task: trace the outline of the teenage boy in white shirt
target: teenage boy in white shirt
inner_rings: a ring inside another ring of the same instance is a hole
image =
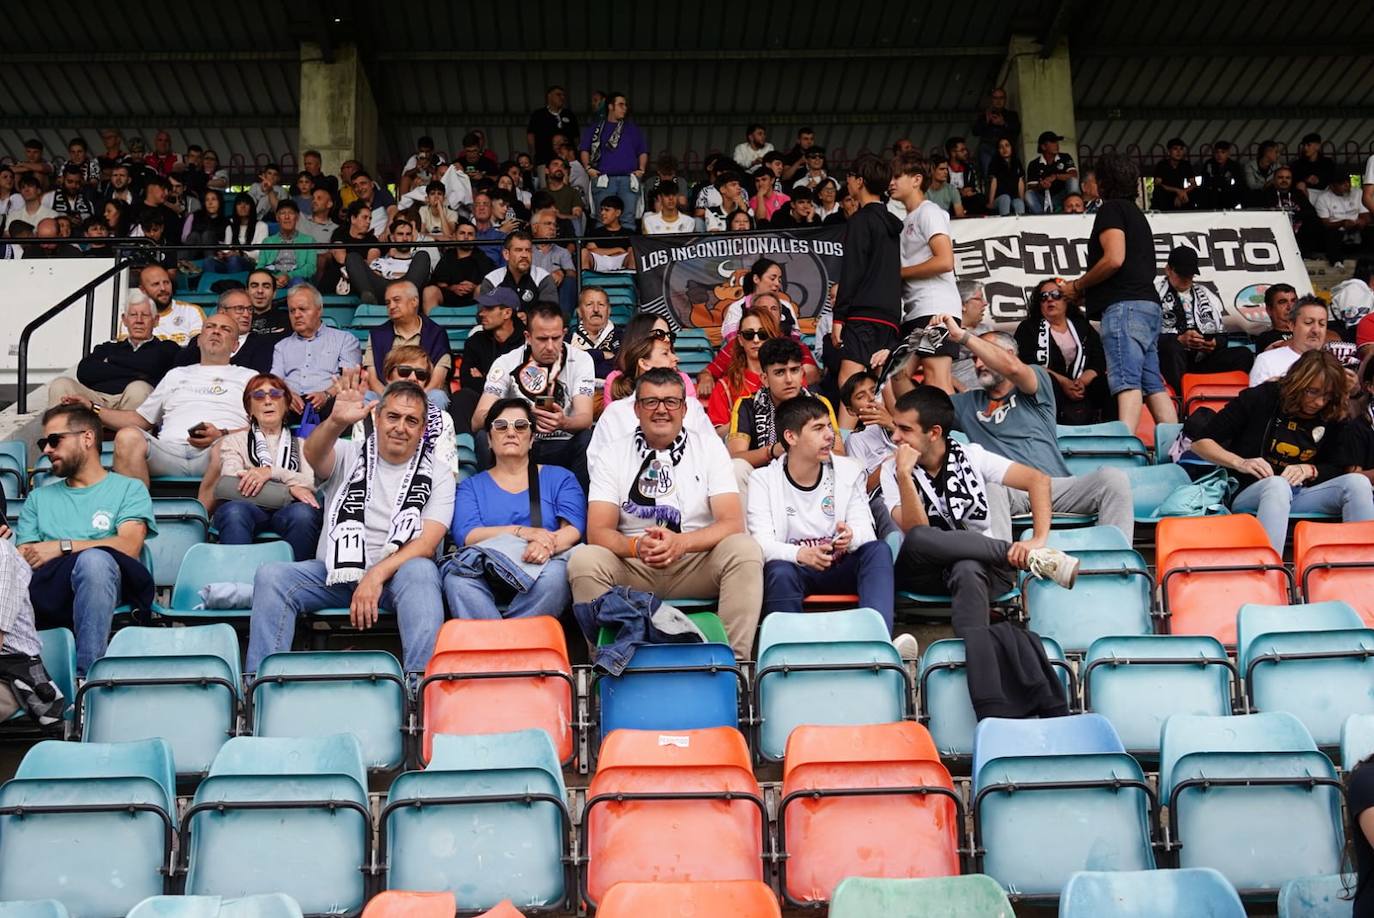
[[[671,180],[660,183],[655,192],[659,210],[655,213],[645,213],[643,220],[643,231],[647,235],[692,233],[696,230],[696,222],[695,218],[678,210],[678,203],[679,188],[676,182]]]

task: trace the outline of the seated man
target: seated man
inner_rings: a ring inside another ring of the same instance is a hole
[[[429,253],[414,250],[415,228],[408,219],[397,217],[390,222],[391,247],[381,256],[369,263],[365,261],[365,252],[357,249],[349,250],[345,257],[345,267],[353,289],[364,303],[384,303],[389,288],[394,283],[404,281],[411,283],[418,292],[428,282],[431,267]]]
[[[258,250],[257,267],[270,271],[273,275],[275,287],[279,289],[306,282],[315,276],[318,252],[314,249],[275,248],[279,245],[292,245],[314,241],[314,237],[306,235],[298,230],[300,215],[298,204],[290,198],[285,198],[276,205],[276,217],[279,227],[278,231],[267,236],[263,242],[263,248]]]
[[[506,236],[500,252],[505,263],[491,271],[483,278],[479,287],[479,295],[487,294],[500,287],[507,287],[515,291],[520,301],[519,311],[522,316],[537,302],[559,304],[558,287],[549,271],[533,266],[533,237],[522,231],[515,231]]]
[[[470,331],[465,341],[461,364],[460,389],[450,395],[450,411],[454,419],[455,429],[461,432],[472,432],[471,418],[484,389],[488,372],[496,359],[525,345],[525,326],[516,314],[521,305],[518,296],[510,287],[500,287],[478,297],[477,327]]]
[[[130,410],[139,406],[172,366],[179,354],[176,343],[152,337],[157,315],[152,303],[140,289],[131,290],[122,319],[126,335],[121,339],[100,344],[78,363],[76,378],[60,377],[49,383],[49,405],[60,405],[68,396],[79,396],[101,407]]]
[[[894,596],[892,556],[887,544],[877,539],[869,507],[863,467],[849,457],[832,455],[837,440],[827,404],[815,396],[801,395],[780,403],[775,416],[785,453],[751,475],[748,502],[749,533],[759,542],[764,560],[764,612],[803,612],[803,598],[810,594],[859,594],[858,605],[878,610],[892,631]],[[904,639],[908,654],[914,657],[913,637]]]
[[[260,565],[255,575],[246,671],[257,672],[265,656],[290,650],[299,615],[347,605],[354,628],[372,629],[383,608],[397,614],[406,672],[423,672],[444,617],[440,576],[434,560],[453,515],[455,487],[452,471],[434,460],[434,444],[439,431],[427,429],[425,391],[408,380],[388,385],[375,412],[368,407],[362,385],[352,373],[342,380],[333,411],[308,437],[302,453],[324,487],[324,524],[315,560]],[[375,431],[363,440],[340,441],[339,436],[372,412]]]
[[[588,354],[593,360],[598,392],[602,388],[606,377],[612,372],[621,343],[619,331],[610,318],[610,304],[606,291],[600,287],[584,286],[578,298],[576,326],[567,330],[566,339],[571,346]]]
[[[530,222],[533,239],[531,269],[546,271],[555,286],[559,305],[563,309],[565,317],[571,319],[577,303],[578,272],[566,246],[548,241],[558,237],[555,209],[551,206],[535,212]],[[507,254],[507,271],[511,265],[511,258]]]
[[[387,356],[394,347],[411,345],[421,347],[430,357],[433,369],[429,379],[420,382],[430,403],[443,410],[448,406],[448,381],[452,364],[447,335],[443,328],[421,313],[419,288],[408,280],[399,280],[386,285],[385,298],[389,320],[371,329],[362,360],[370,375],[372,393],[379,394],[383,391],[384,365]]]
[[[273,273],[264,269],[256,269],[249,273],[247,281],[247,289],[253,312],[252,328],[254,332],[268,335],[278,340],[291,332],[291,327],[285,304],[274,299],[278,293]]]
[[[1213,291],[1195,280],[1199,268],[1196,249],[1181,244],[1169,253],[1164,274],[1155,284],[1161,300],[1162,321],[1158,347],[1161,374],[1175,392],[1181,393],[1183,374],[1215,373],[1250,369],[1254,357],[1248,348],[1228,347],[1223,322],[1223,304]]]
[[[149,265],[139,270],[139,288],[154,304],[158,312],[158,319],[153,332],[154,336],[160,339],[172,341],[178,345],[184,345],[201,330],[204,314],[199,306],[173,299],[173,282],[167,270],[157,265]]]
[[[307,401],[321,413],[336,392],[336,380],[344,371],[358,368],[362,362],[361,349],[354,334],[323,325],[323,302],[319,292],[312,284],[304,283],[292,288],[287,297],[287,308],[292,326],[291,334],[276,342],[269,371],[284,380],[290,391],[290,402],[293,412],[302,413]]]
[[[581,255],[582,269],[605,272],[623,270],[632,270],[634,266],[634,255],[621,220],[625,204],[618,195],[611,194],[604,198],[598,206],[599,224],[587,230]]]
[[[585,489],[588,476],[586,451],[591,438],[596,371],[590,355],[564,343],[564,319],[557,304],[537,303],[530,309],[524,349],[510,351],[492,362],[482,393],[471,418],[471,428],[477,432],[484,425],[489,409],[500,399],[518,397],[533,404],[536,430],[531,456],[538,463],[560,466],[571,470]],[[489,447],[484,432],[475,436],[479,461],[486,466]]]
[[[273,348],[275,341],[271,336],[252,332],[253,315],[249,296],[243,288],[234,288],[219,294],[216,312],[228,316],[235,324],[238,333],[231,345],[230,363],[235,366],[246,367],[258,373],[267,373],[271,367]],[[198,335],[190,340],[179,352],[176,359],[176,366],[189,366],[202,361]]]
[[[905,535],[897,565],[899,588],[926,593],[950,593],[954,634],[965,641],[969,690],[976,717],[1060,716],[1068,713],[1060,685],[1036,636],[1008,622],[989,627],[990,599],[1010,587],[1015,570],[1025,570],[1071,589],[1077,573],[1078,560],[1046,545],[1051,522],[1050,479],[1042,471],[1005,459],[976,444],[963,445],[947,436],[956,419],[950,396],[934,386],[922,385],[898,398],[893,420],[898,451],[882,468],[882,494],[895,524]],[[1012,543],[1009,519],[996,520],[990,508],[989,489],[1000,484],[1028,494],[1034,521],[1033,539]]]
[[[634,399],[639,424],[632,435],[614,442],[592,465],[587,518],[587,545],[575,550],[568,565],[574,603],[590,603],[617,586],[652,592],[662,599],[720,597],[719,612],[737,659],[750,658],[762,599],[762,559],[759,546],[745,531],[744,515],[723,443],[683,427],[687,398],[684,383],[674,370],[655,367],[638,377]]]
[[[482,278],[494,269],[494,263],[476,247],[476,229],[467,219],[459,219],[455,231],[456,244],[445,247],[430,277],[429,286],[424,288],[424,308],[427,313],[437,306],[454,307],[474,305]]]
[[[19,553],[32,570],[29,592],[38,628],[70,627],[75,631],[78,675],[82,675],[105,653],[115,607],[126,600],[145,610],[151,608],[154,587],[150,572],[138,562],[146,536],[157,534],[153,508],[146,485],[121,475],[105,471],[100,462],[101,424],[90,408],[66,403],[45,412],[39,448],[49,457],[56,482],[34,489],[26,501],[15,531]]]

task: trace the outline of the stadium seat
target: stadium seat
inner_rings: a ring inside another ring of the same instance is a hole
[[[761,790],[752,772],[748,748],[740,732],[722,727],[668,734],[628,730],[614,731],[603,744],[598,766],[587,791],[579,849],[587,860],[581,876],[583,898],[595,907],[615,883],[623,881],[728,880],[763,880],[764,835],[768,821]]]
[[[926,729],[913,722],[854,726],[800,726],[793,730],[787,744],[781,802],[778,806],[781,884],[785,899],[801,908],[829,900],[837,884],[847,876],[914,877],[958,875],[963,817],[961,801]]]
[[[1284,883],[1280,890],[1278,900],[1278,918],[1348,918],[1352,911],[1351,896],[1356,887],[1355,876],[1334,874],[1330,875],[1295,878]]]
[[[1154,446],[1155,450],[1155,463],[1159,465],[1171,463],[1170,450],[1183,428],[1183,424],[1179,422],[1169,423],[1158,423],[1155,428]]]
[[[560,764],[548,733],[538,728],[518,732],[434,737],[433,756],[425,770],[404,773],[392,784],[381,819],[386,887],[397,889],[448,890],[465,909],[490,908],[509,898],[520,908],[547,909],[563,906],[571,888],[565,863],[572,824]]]
[[[1294,566],[1302,596],[1308,603],[1337,598],[1350,603],[1368,626],[1374,627],[1374,522],[1326,523],[1303,520],[1296,524],[1292,539]]]
[[[15,440],[0,441],[0,486],[7,501],[24,497],[28,487],[27,448],[25,441]]]
[[[363,911],[362,918],[453,918],[457,910],[457,903],[452,892],[422,892],[390,890],[379,893],[371,899]]]
[[[179,628],[130,627],[118,631],[110,642],[106,655],[91,665],[87,679],[78,692],[76,722],[83,742],[108,743],[162,737],[171,747],[178,777],[199,777],[207,772],[224,743],[236,733],[241,689],[239,646],[235,631],[226,623]]]
[[[984,875],[969,875],[953,877],[916,879],[878,879],[854,877],[843,880],[836,889],[830,905],[829,918],[978,918],[1014,918],[1014,912],[1006,894],[994,879]]]
[[[563,631],[558,619],[548,616],[498,620],[449,620],[442,626],[417,694],[422,735],[421,761],[428,762],[435,733],[465,734],[506,732],[537,727],[549,733],[561,762],[569,763],[574,755],[574,706],[575,686]]]
[[[962,639],[942,639],[933,642],[924,649],[918,666],[919,680],[919,719],[929,730],[942,758],[965,760],[973,755],[976,719],[968,692],[964,645]],[[1041,643],[1051,664],[1061,675],[1066,697],[1072,709],[1076,701],[1075,677],[1062,650],[1056,642],[1042,636]]]
[[[1153,580],[1145,560],[1127,545],[1123,533],[1113,527],[1091,527],[1061,532],[1051,531],[1048,544],[1080,559],[1077,583],[1070,591],[1053,582],[1024,575],[1021,584],[1021,604],[1027,615],[1029,628],[1043,637],[1052,639],[1068,652],[1082,652],[1097,638],[1108,635],[1149,634],[1153,630],[1152,607]]]
[[[600,675],[597,680],[601,739],[616,729],[638,729],[664,732],[720,726],[739,728],[739,703],[745,680],[728,643],[698,643],[694,644],[647,644],[639,647],[620,676]]]
[[[601,918],[644,918],[648,916],[729,916],[733,918],[781,918],[776,896],[765,883],[751,880],[705,882],[620,882],[611,888],[595,913]]]
[[[1060,439],[1079,437],[1097,437],[1101,436],[1112,437],[1128,437],[1133,434],[1124,422],[1114,420],[1099,423],[1076,425],[1056,425],[1056,437]]]
[[[184,559],[179,558],[169,606],[157,608],[159,616],[176,621],[247,621],[251,614],[251,608],[235,609],[197,609],[203,602],[199,593],[206,585],[216,583],[242,583],[252,585],[258,566],[273,562],[292,562],[294,558],[289,544],[282,540],[244,545],[192,544],[185,550]],[[150,547],[154,540],[146,542]]]
[[[1164,914],[1174,918],[1245,918],[1247,913],[1237,893],[1223,875],[1209,868],[1131,871],[1085,871],[1074,874],[1065,886],[1059,909],[1059,918],[1153,918]]]
[[[1175,490],[1192,482],[1184,466],[1167,461],[1163,464],[1138,467],[1124,470],[1132,489],[1135,524],[1142,526],[1154,525],[1159,518],[1154,513]]]
[[[1055,899],[1071,875],[1087,868],[1110,870],[1147,870],[1155,867],[1151,830],[1155,799],[1138,763],[1127,754],[1110,722],[1096,713],[1054,718],[1021,720],[986,718],[977,724],[973,769],[973,832],[980,870],[993,877],[1016,898]]]
[[[1341,767],[1343,771],[1348,772],[1364,759],[1374,754],[1374,715],[1366,714],[1358,714],[1349,716],[1342,728],[1341,739]]]
[[[1183,409],[1180,416],[1185,417],[1200,407],[1209,407],[1216,411],[1222,410],[1226,404],[1249,385],[1249,374],[1244,371],[1231,371],[1227,372],[1204,374],[1182,374],[1182,393]]]
[[[61,902],[73,918],[101,918],[123,914],[143,899],[166,892],[177,812],[171,751],[165,742],[157,739],[117,744],[83,744],[54,741],[39,742],[26,753],[13,778],[0,787],[0,902],[53,897]]]
[[[1345,840],[1341,818],[1341,784],[1329,759],[1319,751],[1304,725],[1290,713],[1273,712],[1225,717],[1174,715],[1166,721],[1162,735],[1159,786],[1159,804],[1168,806],[1168,837],[1181,867],[1211,867],[1220,871],[1243,896],[1273,896],[1287,879],[1338,872]]]
[[[69,913],[65,906],[57,899],[41,899],[21,901],[0,902],[0,918],[69,918]]]
[[[1082,682],[1084,710],[1105,716],[1113,725],[1128,751],[1140,759],[1158,759],[1161,732],[1164,722],[1173,714],[1199,714],[1222,716],[1232,714],[1237,680],[1235,669],[1219,641],[1209,636],[1138,636],[1100,637],[1088,650],[1079,669]]]
[[[172,587],[177,583],[180,567],[191,548],[208,541],[209,518],[204,506],[195,498],[158,497],[153,499],[154,515],[158,532],[149,536],[145,543],[152,553],[154,582],[158,588]],[[225,579],[222,572],[218,579]]]
[[[407,691],[401,667],[395,657],[385,651],[282,652],[266,657],[249,688],[252,735],[272,737],[326,736],[338,733],[352,733],[358,739],[368,770],[394,770],[404,765],[406,753]]]
[[[828,612],[802,613],[772,613],[764,617],[760,630],[758,656],[754,680],[755,713],[759,721],[757,751],[766,760],[782,760],[792,728],[802,724],[859,724],[897,722],[906,717],[910,710],[911,682],[881,616],[871,608]]]
[[[1254,516],[1243,514],[1197,518],[1168,518],[1160,520],[1156,530],[1156,554],[1162,623],[1165,633],[1211,635],[1230,647],[1236,643],[1236,612],[1246,603],[1281,605],[1292,601],[1292,576],[1270,544],[1262,526]]]
[[[20,517],[26,500],[22,498],[7,498],[5,502],[4,521],[7,524],[13,529],[17,524]]]
[[[218,896],[159,896],[144,900],[128,913],[128,918],[302,918],[301,908],[291,897],[280,893],[270,893],[234,899],[225,899]]]
[[[1103,467],[1128,469],[1148,465],[1150,461],[1150,454],[1141,441],[1133,435],[1128,434],[1123,436],[1075,436],[1058,438],[1059,450],[1071,475],[1083,475]]]
[[[41,643],[40,657],[50,678],[66,699],[66,705],[63,715],[65,721],[73,720],[76,689],[76,663],[75,640],[72,631],[66,628],[54,628],[39,631],[38,636]],[[28,730],[38,726],[21,707],[6,722],[5,733]]]
[[[1248,604],[1241,608],[1238,619],[1238,661],[1251,711],[1286,711],[1298,717],[1320,747],[1338,746],[1346,718],[1355,714],[1374,714],[1374,631],[1365,626],[1356,611],[1344,602],[1330,601],[1303,605],[1268,606]]]
[[[351,734],[326,737],[292,738],[237,737],[228,741],[215,759],[208,777],[200,784],[182,820],[180,847],[187,894],[238,897],[279,891],[294,897],[305,914],[357,912],[364,904],[372,835],[365,770],[359,744]]]

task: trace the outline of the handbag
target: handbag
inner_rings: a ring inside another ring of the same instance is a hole
[[[288,485],[275,481],[266,481],[256,495],[249,497],[239,492],[237,477],[227,476],[219,479],[213,491],[215,499],[226,501],[246,501],[265,510],[279,510],[295,500],[290,494]]]
[[[1175,488],[1153,512],[1152,517],[1156,519],[1167,517],[1191,517],[1229,514],[1227,504],[1237,487],[1237,483],[1224,469],[1218,468],[1195,481]]]

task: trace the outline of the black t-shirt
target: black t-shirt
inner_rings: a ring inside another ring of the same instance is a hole
[[[1043,155],[1035,158],[1027,167],[1026,178],[1028,184],[1036,183],[1047,177],[1064,173],[1075,168],[1074,161],[1069,154],[1061,152],[1049,163],[1045,162]]]
[[[1353,905],[1353,918],[1374,918],[1374,859],[1374,849],[1359,826],[1360,815],[1366,810],[1374,806],[1374,763],[1354,767],[1349,777],[1347,798],[1351,824],[1349,828],[1353,851],[1356,873],[1356,886]]]
[[[1256,354],[1262,353],[1271,347],[1274,343],[1288,339],[1290,335],[1286,332],[1282,332],[1271,328],[1253,337],[1253,342]]]
[[[1289,165],[1295,186],[1300,182],[1306,182],[1306,186],[1309,192],[1314,189],[1325,189],[1335,177],[1338,171],[1336,164],[1331,158],[1319,155],[1316,160],[1310,161],[1301,157],[1293,160]],[[1319,182],[1307,182],[1307,180],[1311,176],[1317,176]]]
[[[1126,199],[1105,200],[1096,214],[1088,246],[1088,269],[1103,258],[1102,233],[1108,230],[1122,230],[1125,235],[1125,252],[1123,264],[1111,277],[1086,290],[1086,312],[1090,319],[1099,320],[1110,304],[1131,300],[1142,300],[1159,304],[1159,296],[1154,285],[1156,272],[1154,244],[1149,223],[1134,202]]]
[[[1184,159],[1176,167],[1167,159],[1163,159],[1156,165],[1153,175],[1156,184],[1151,199],[1151,208],[1155,210],[1176,210],[1180,209],[1175,203],[1175,193],[1164,189],[1159,185],[1164,184],[1174,188],[1184,188],[1187,182],[1191,181],[1196,177],[1197,173],[1189,161]]]
[[[1318,484],[1345,471],[1354,462],[1347,454],[1353,443],[1345,428],[1351,425],[1341,421],[1325,421],[1318,418],[1306,419],[1286,416],[1281,409],[1279,381],[1271,381],[1245,389],[1225,406],[1206,426],[1203,435],[1243,458],[1261,457],[1267,460],[1277,474],[1290,465],[1311,464],[1317,469],[1318,477],[1308,484]],[[1253,476],[1233,473],[1243,488],[1256,481]]]
[[[1024,170],[1017,159],[1009,161],[1003,159],[999,156],[992,159],[988,170],[989,188],[991,184],[991,180],[995,179],[997,184],[996,193],[999,197],[1005,193],[1013,198],[1019,197],[1018,182],[1026,177]]]
[[[481,250],[474,247],[472,254],[466,257],[458,257],[452,248],[446,249],[441,256],[430,277],[430,283],[450,285],[469,282],[479,286],[484,276],[495,268],[494,264]],[[475,303],[476,286],[473,293],[460,297],[445,289],[445,302],[458,306],[466,306]]]
[[[250,332],[277,340],[285,337],[291,333],[291,328],[287,310],[284,305],[273,304],[267,311],[260,313],[255,312]]]
[[[630,244],[628,238],[622,235],[625,231],[623,225],[620,229],[612,231],[601,225],[597,225],[587,230],[584,237],[587,241],[598,242],[603,248],[628,248]]]
[[[1367,418],[1353,420],[1344,427],[1344,453],[1350,464],[1363,470],[1374,470],[1374,426]]]
[[[481,392],[492,363],[499,357],[511,351],[524,346],[524,327],[518,318],[513,321],[514,331],[504,342],[498,342],[493,335],[484,329],[478,328],[468,335],[464,347],[460,377],[461,388],[471,391]]]
[[[579,138],[578,124],[575,116],[566,108],[556,114],[552,113],[545,105],[531,113],[525,130],[534,136],[534,165],[545,165],[554,157],[552,142],[554,135],[562,134],[575,143]]]

